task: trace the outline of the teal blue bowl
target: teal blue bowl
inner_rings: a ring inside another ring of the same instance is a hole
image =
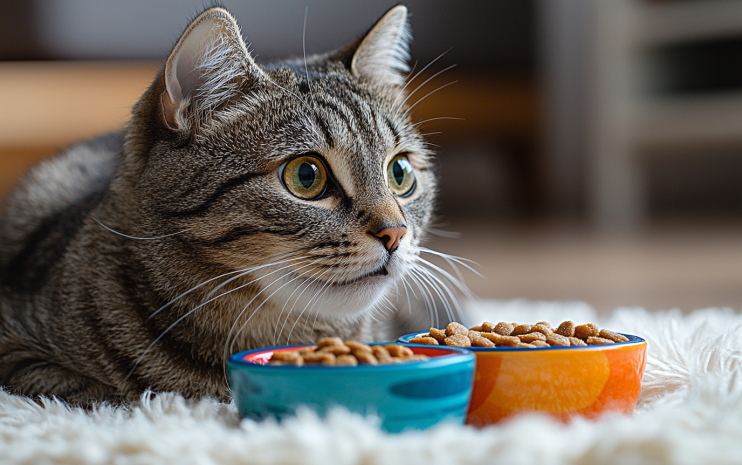
[[[274,352],[296,350],[305,346],[285,346],[240,352],[229,358],[227,368],[233,395],[241,418],[262,419],[268,417],[283,418],[293,415],[297,408],[305,406],[324,416],[332,407],[341,406],[363,415],[378,415],[382,421],[382,428],[392,433],[410,429],[424,429],[445,421],[460,424],[464,423],[471,394],[475,365],[475,356],[471,352],[456,348],[410,347],[414,353],[428,355],[430,360],[397,364],[361,365],[353,367],[266,365]]]

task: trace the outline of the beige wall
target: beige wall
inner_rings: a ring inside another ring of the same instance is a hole
[[[6,62],[0,64],[0,164],[0,197],[6,196],[18,177],[37,161],[75,142],[102,133],[120,128],[128,118],[132,106],[147,87],[159,66],[154,63],[74,62],[26,62],[20,63]]]

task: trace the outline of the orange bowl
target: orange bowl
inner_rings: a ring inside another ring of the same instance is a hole
[[[595,418],[607,412],[632,413],[639,397],[646,358],[646,341],[639,337],[625,334],[629,342],[581,347],[555,347],[528,349],[503,347],[493,348],[469,348],[476,356],[476,368],[473,390],[466,420],[467,424],[482,426],[495,423],[521,413],[532,412],[546,413],[565,421],[575,416]],[[399,342],[406,342],[418,335],[427,333],[416,333],[399,338]]]

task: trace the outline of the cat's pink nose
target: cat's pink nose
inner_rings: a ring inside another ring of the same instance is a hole
[[[389,253],[393,253],[398,247],[401,240],[407,230],[406,226],[402,225],[402,226],[384,228],[373,234],[380,239]]]

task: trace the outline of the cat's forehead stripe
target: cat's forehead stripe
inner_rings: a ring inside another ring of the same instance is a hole
[[[388,115],[384,114],[356,96],[349,93],[348,100],[344,101],[326,96],[316,102],[324,111],[324,115],[329,121],[325,122],[347,146],[358,146],[359,141],[366,147],[377,147],[380,141],[386,150],[390,150],[400,140],[399,135],[391,125]],[[388,130],[390,134],[385,134],[384,129]],[[345,133],[339,134],[343,128]],[[317,119],[322,120],[320,115]]]

